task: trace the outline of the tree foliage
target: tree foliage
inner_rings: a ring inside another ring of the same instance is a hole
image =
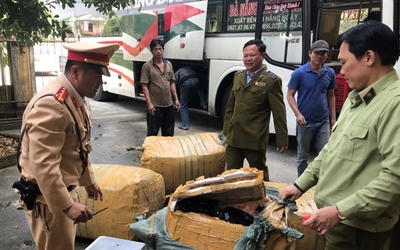
[[[118,36],[122,36],[121,23],[121,17],[114,17],[112,18],[107,20],[107,21],[102,31],[101,36],[106,37]]]
[[[76,3],[76,0],[0,0],[0,39],[14,40],[21,43],[40,43],[44,38],[51,37],[60,37],[64,40],[67,34],[73,33],[68,28],[67,24],[63,21],[59,21],[57,15],[53,15],[51,11],[54,10],[59,4],[64,10],[67,6],[73,8]],[[120,10],[134,4],[135,0],[81,0],[85,7],[90,7],[94,6],[98,12],[111,17],[111,16],[115,15],[114,10]]]

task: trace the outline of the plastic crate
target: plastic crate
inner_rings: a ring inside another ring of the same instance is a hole
[[[340,110],[342,107],[351,89],[350,89],[348,84],[344,77],[342,75],[338,74],[336,74],[336,80],[337,86],[335,90],[334,88],[334,92],[336,101],[336,110]]]

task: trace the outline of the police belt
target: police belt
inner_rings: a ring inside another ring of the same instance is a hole
[[[71,185],[67,187],[68,192],[70,192],[76,188],[76,185]],[[41,194],[40,189],[38,189],[38,194],[41,195],[42,193]]]
[[[25,181],[31,185],[33,185],[37,186],[37,189],[36,194],[38,195],[42,195],[42,194],[37,184],[34,183],[29,181]],[[70,192],[76,188],[76,185],[71,185],[67,187],[68,192]]]

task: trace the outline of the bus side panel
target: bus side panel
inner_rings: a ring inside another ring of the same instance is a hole
[[[291,70],[280,67],[275,66],[271,64],[267,64],[268,69],[270,70],[277,75],[281,77],[282,81],[282,88],[284,100],[286,108],[287,123],[289,136],[290,135],[295,136],[296,134],[296,124],[297,124],[295,115],[294,114],[287,101],[287,90],[288,90],[287,86],[293,72],[293,70]],[[271,133],[275,133],[275,129],[273,127],[273,120],[271,119],[270,127],[270,131]],[[297,95],[296,98],[297,100]]]
[[[222,103],[223,96],[228,87],[232,82],[224,84],[225,79],[227,79],[229,75],[239,70],[245,69],[242,61],[215,60],[210,60],[209,73],[209,111],[210,115],[214,116],[218,116],[222,118],[224,117],[224,114],[219,114],[217,108],[217,107],[221,107]]]
[[[173,5],[166,6],[164,20],[164,37],[165,45],[164,56],[169,59],[192,60],[203,60],[204,45],[207,1],[198,2]]]
[[[266,52],[268,56],[272,59],[276,61],[294,64],[301,65],[302,57],[302,45],[303,41],[301,32],[293,31],[288,38],[284,33],[272,32],[262,32],[262,41],[266,44],[267,48]]]
[[[393,31],[394,24],[393,26],[394,14],[393,12],[394,8],[394,1],[382,1],[382,7],[381,11],[382,23],[384,23],[390,27]],[[399,21],[397,20],[396,20],[397,22]]]
[[[112,63],[108,66],[110,73],[111,77],[103,77],[104,84],[103,85],[103,90],[112,93],[126,96],[131,97],[136,97],[134,80],[133,75],[134,74],[133,69],[133,61],[125,61],[125,65],[130,63],[130,67],[123,66],[118,64]]]
[[[121,27],[123,34],[123,38],[124,58],[125,60],[146,61],[151,59],[152,55],[150,50],[149,45],[152,39],[157,38],[158,34],[158,11],[143,11],[141,12],[136,12],[131,14],[125,15],[121,17]]]
[[[242,50],[243,52],[243,47],[245,43],[254,38],[254,34],[250,33],[240,34],[240,37],[236,34],[225,35],[217,35],[211,36],[206,38],[205,45],[205,53],[207,59],[232,60],[240,61],[243,66],[242,60],[243,56]]]

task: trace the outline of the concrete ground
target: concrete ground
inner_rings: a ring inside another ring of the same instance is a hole
[[[96,163],[121,164],[135,166],[139,166],[139,152],[135,151],[126,151],[126,147],[133,146],[140,146],[143,142],[146,136],[146,106],[145,102],[134,100],[127,98],[118,98],[117,101],[112,103],[91,101],[91,115],[94,122],[94,126],[92,132],[92,139],[93,151],[91,154],[92,162]],[[22,210],[19,210],[15,203],[18,198],[11,187],[13,182],[19,177],[19,173],[15,164],[6,168],[0,169],[0,224],[2,228],[0,236],[0,250],[21,250],[19,249],[31,250],[36,249],[34,244]],[[274,142],[272,136],[267,153],[267,159],[270,172],[270,177],[272,181],[291,183],[296,179],[295,156],[296,158],[296,144],[292,137],[290,141],[290,146],[287,152],[280,154],[276,152]],[[190,133],[213,132],[220,132],[222,128],[222,123],[219,119],[208,116],[203,112],[194,111],[190,110],[190,116],[191,126],[189,131],[180,130],[176,128],[175,132],[175,136],[186,135]],[[16,126],[0,127],[0,133],[8,133],[19,135],[20,125],[16,124]],[[78,238],[76,240],[75,249],[82,250],[91,244],[93,240]],[[179,113],[176,114],[176,127],[180,126],[180,120]]]

